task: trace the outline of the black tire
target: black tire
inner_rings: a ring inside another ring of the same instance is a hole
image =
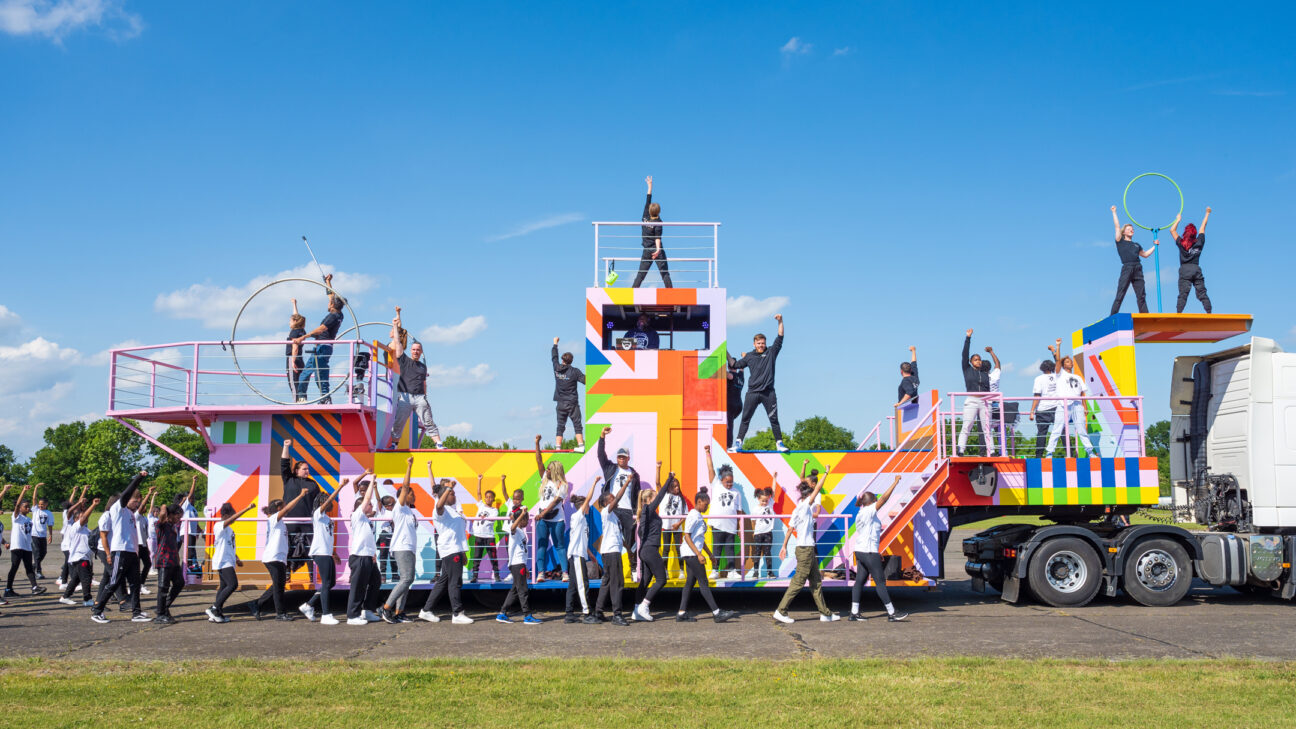
[[[1090,603],[1099,592],[1102,581],[1102,565],[1094,548],[1087,541],[1074,537],[1061,537],[1045,541],[1032,555],[1028,571],[1027,580],[1033,594],[1042,602],[1055,607],[1078,607]]]
[[[1152,538],[1137,542],[1126,554],[1123,581],[1125,592],[1135,601],[1145,606],[1158,607],[1171,606],[1181,601],[1191,587],[1192,577],[1191,561],[1184,547],[1174,540],[1162,538]]]

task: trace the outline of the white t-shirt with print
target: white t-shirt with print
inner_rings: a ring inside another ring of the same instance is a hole
[[[334,539],[334,523],[332,518],[317,507],[311,514],[312,538],[309,556],[314,557],[318,556],[325,557],[333,555]]]
[[[12,525],[11,550],[16,551],[32,551],[32,533],[33,527],[31,517],[24,515],[14,515],[12,519]]]
[[[118,500],[108,512],[112,528],[110,548],[111,552],[136,552],[138,547],[135,514]]]
[[[288,550],[288,540],[286,527],[281,518],[277,514],[268,516],[266,524],[266,538],[260,558],[263,563],[278,562],[286,562]]]
[[[683,525],[683,531],[693,542],[699,551],[704,548],[707,525],[706,521],[695,507],[689,511],[685,518]],[[697,552],[690,548],[687,540],[681,539],[679,549],[682,557],[694,557],[698,556]]]
[[[417,513],[410,507],[397,503],[391,511],[393,533],[390,547],[391,551],[403,551],[414,552],[417,540]]]
[[[537,516],[545,511],[550,504],[556,500],[557,504],[552,515],[543,520],[554,523],[563,521],[562,501],[567,497],[567,483],[555,483],[546,478],[541,483],[541,493],[535,512]]]
[[[609,486],[609,492],[615,495],[618,490],[620,490],[623,484],[633,477],[633,472],[628,469],[623,469],[618,467],[612,483]],[[620,500],[616,505],[616,508],[632,510],[634,508],[631,499],[631,489],[627,487]]]
[[[377,550],[372,521],[364,512],[364,505],[363,503],[353,511],[350,517],[350,555],[376,557]]]
[[[587,515],[579,510],[575,510],[570,517],[567,554],[568,559],[574,557],[588,560],[588,540],[589,532]]]
[[[802,500],[795,508],[790,519],[790,524],[794,534],[793,542],[795,547],[814,547],[816,538],[813,511],[814,503],[809,500]]]
[[[52,527],[54,523],[53,515],[51,511],[37,507],[32,513],[33,517],[33,525],[32,536],[40,538],[48,538],[49,531]]]
[[[718,477],[713,483],[712,497],[708,515],[725,517],[735,515],[742,511],[746,512],[742,485],[738,482],[734,481],[732,488],[726,488]],[[739,520],[726,518],[711,519],[711,527],[714,531],[729,534],[737,533],[739,529]]]
[[[658,515],[662,517],[663,529],[667,531],[675,531],[679,529],[685,516],[684,501],[681,496],[674,494],[667,494],[658,505]]]
[[[1074,373],[1068,373],[1064,371],[1057,375],[1057,394],[1062,397],[1068,397],[1075,398],[1082,397],[1087,394],[1087,388],[1083,379]],[[1083,405],[1082,402],[1073,400],[1068,405],[1076,407]]]
[[[495,535],[496,521],[492,520],[499,515],[499,510],[493,506],[487,505],[479,505],[477,511],[477,519],[473,521],[471,528],[472,536],[479,539],[494,539]]]
[[[859,508],[855,521],[855,551],[865,553],[878,553],[882,526],[877,514],[878,502]]]
[[[234,533],[232,527],[223,524],[218,527],[215,537],[215,547],[213,557],[214,566],[217,570],[236,566],[236,554],[234,542]]]
[[[509,532],[509,565],[525,565],[528,554],[528,546],[526,530],[523,526]]]
[[[1051,399],[1057,395],[1057,378],[1055,373],[1042,373],[1035,378],[1033,386],[1033,395],[1041,399],[1037,407],[1037,411],[1049,411],[1055,409],[1058,404],[1057,400]]]
[[[756,515],[767,518],[760,518],[754,519],[754,534],[759,534],[772,533],[774,525],[774,512],[772,502],[762,505],[757,504]]]
[[[612,504],[605,509],[599,509],[602,521],[602,535],[599,550],[601,554],[620,553],[623,547],[623,537],[619,520],[614,511],[616,505]]]
[[[69,554],[68,558],[69,562],[78,562],[90,559],[92,552],[89,544],[90,530],[78,521],[72,524],[65,523],[64,531],[67,535],[67,550]]]
[[[433,514],[433,522],[435,528],[438,558],[443,558],[466,551],[466,519],[457,505],[446,505],[438,512],[435,508]]]

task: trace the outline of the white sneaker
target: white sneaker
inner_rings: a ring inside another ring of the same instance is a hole
[[[338,625],[339,621],[331,614],[325,614],[321,616],[319,621],[321,625]]]
[[[757,574],[755,570],[749,570],[744,575],[743,579],[750,581],[757,580]]]
[[[101,584],[100,580],[96,579],[92,579],[92,586],[98,586]]]
[[[215,611],[215,607],[209,607],[203,612],[207,615],[209,622],[219,622],[219,616]]]
[[[585,445],[578,445],[574,447],[573,452],[578,453],[585,453]]]
[[[426,610],[421,610],[418,615],[419,620],[420,619],[428,622],[435,623],[442,621],[438,616],[431,612]]]
[[[833,622],[840,621],[840,617],[837,613],[833,613],[829,615],[825,615],[821,614],[819,618],[821,622]]]
[[[64,597],[60,597],[57,601],[61,604],[67,605],[74,606],[78,604],[77,602],[69,598]]]
[[[652,616],[645,610],[643,610],[642,605],[636,605],[632,613],[632,618],[637,621],[652,622],[653,620]]]
[[[150,618],[146,613],[142,612],[131,617],[131,622],[151,622],[152,618]]]
[[[315,609],[308,603],[304,603],[299,607],[299,611],[310,621],[315,621]]]
[[[569,582],[570,580],[569,573],[565,572],[563,572],[561,577],[561,581],[565,583]]]
[[[453,615],[451,623],[456,624],[470,624],[475,622],[465,614],[461,612]]]
[[[152,594],[151,590],[150,590],[146,587],[141,586],[141,594],[144,595],[150,595]]]
[[[346,622],[347,625],[367,625],[369,621],[362,616],[361,617],[349,618]]]
[[[731,580],[738,580],[742,579],[742,575],[737,570],[732,570],[728,572],[727,578]]]
[[[731,453],[740,451],[742,447],[742,441],[738,439],[735,439],[729,451]]]
[[[378,622],[382,619],[378,615],[371,611],[363,610],[362,616],[369,622]]]
[[[783,441],[777,440],[775,446],[776,450],[780,452],[788,452],[790,449],[784,445]]]
[[[708,575],[709,579],[714,580],[718,579],[718,572],[714,570],[711,570]]]
[[[787,615],[776,610],[773,614],[774,619],[780,622],[785,623],[793,623],[794,619]]]
[[[64,582],[60,579],[56,581],[56,588],[62,590],[60,589],[65,589],[66,586]]]

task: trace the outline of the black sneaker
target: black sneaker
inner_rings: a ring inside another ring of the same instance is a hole
[[[859,614],[855,613],[851,613],[848,617],[848,621],[855,622],[862,622],[867,621],[865,617]]]
[[[33,586],[31,590],[31,595],[39,595],[47,592],[47,588],[43,586]]]
[[[275,620],[283,622],[290,622],[295,620],[294,616],[286,613],[276,615]]]
[[[255,601],[248,604],[248,609],[251,617],[255,620],[261,620],[261,611],[258,604]]]
[[[726,622],[738,616],[738,612],[731,610],[721,610],[713,616],[716,623],[721,623]]]
[[[567,613],[564,618],[563,622],[567,624],[573,624],[579,622],[579,618],[573,613]]]
[[[696,618],[690,615],[684,614],[677,614],[676,618],[675,618],[677,622],[691,622],[689,623],[697,622]]]
[[[17,593],[13,589],[6,588],[3,593],[3,597],[9,598],[10,597],[18,597]]]
[[[604,618],[600,616],[590,614],[586,614],[582,619],[582,623],[591,625],[598,624],[605,622]]]
[[[400,624],[413,622],[413,620],[403,613],[399,613],[393,616],[396,623]]]
[[[627,626],[630,624],[619,614],[614,614],[610,622],[615,625],[622,626]]]
[[[902,622],[907,621],[908,613],[899,612],[888,615],[888,622]]]
[[[110,622],[107,618],[102,615],[102,613],[92,613],[91,620],[96,623],[102,624],[106,624]]]
[[[397,621],[390,611],[383,607],[378,607],[377,614],[382,621],[389,624],[397,624]]]
[[[152,622],[159,624],[168,625],[176,623],[175,619],[169,615],[162,615],[154,618]]]

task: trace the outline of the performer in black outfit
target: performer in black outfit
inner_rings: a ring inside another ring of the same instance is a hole
[[[1132,283],[1140,313],[1148,313],[1145,294],[1145,283],[1140,259],[1149,257],[1154,254],[1154,249],[1145,250],[1138,244],[1133,241],[1134,226],[1128,223],[1121,227],[1114,204],[1111,208],[1115,230],[1117,250],[1122,266],[1117,286],[1115,299],[1110,313],[1115,314],[1119,312],[1124,296]]]
[[[769,419],[777,450],[786,451],[781,438],[781,429],[778,419],[777,397],[775,391],[775,367],[777,358],[782,346],[784,331],[782,314],[773,316],[778,323],[777,335],[772,345],[767,348],[765,334],[757,334],[754,338],[754,352],[746,353],[731,366],[735,369],[750,368],[750,376],[737,437],[733,444],[733,449],[741,449],[753,413],[758,404],[763,405]]]
[[[727,380],[727,415],[726,450],[732,449],[735,432],[734,428],[735,422],[741,414],[743,409],[743,397],[744,375],[743,370],[734,366],[737,361],[731,354],[727,356],[726,376]]]
[[[293,519],[309,519],[316,496],[321,492],[320,487],[309,474],[309,465],[303,461],[294,463],[290,457],[291,439],[284,439],[281,457],[281,475],[283,482],[282,497],[285,503],[293,503],[299,493],[306,491],[307,497],[298,501],[284,516]],[[309,521],[285,523],[289,539],[288,571],[291,575],[299,566],[306,565],[309,571],[314,565],[309,553],[313,538],[313,530]]]
[[[1177,216],[1171,227],[1171,232],[1177,245],[1180,263],[1178,286],[1179,291],[1176,312],[1182,313],[1186,304],[1190,287],[1195,289],[1196,296],[1201,302],[1206,313],[1212,313],[1212,306],[1207,294],[1203,275],[1198,263],[1205,244],[1205,229],[1212,209],[1207,206],[1200,231],[1191,223],[1187,224],[1181,237],[1176,231],[1182,216]]]
[[[915,400],[918,396],[919,377],[916,356],[916,346],[910,345],[911,360],[900,365],[902,379],[898,387],[898,400],[894,407],[900,407]]]
[[[642,225],[642,238],[643,250],[639,270],[632,286],[634,288],[640,287],[655,260],[665,288],[672,288],[672,283],[668,267],[667,258],[661,242],[662,230],[659,204],[652,202],[652,177],[648,175],[646,179],[647,187],[647,196],[641,220],[646,223],[654,222],[658,225]]]

